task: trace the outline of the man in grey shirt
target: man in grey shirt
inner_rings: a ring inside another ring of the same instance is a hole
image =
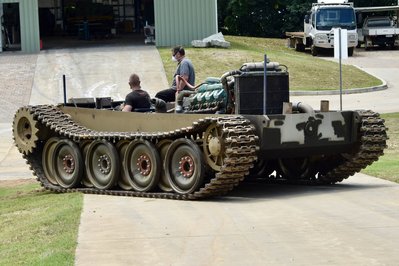
[[[158,92],[155,97],[163,100],[166,102],[171,102],[175,101],[176,93],[177,91],[186,90],[190,90],[190,88],[185,84],[188,83],[193,86],[195,82],[195,72],[194,67],[192,63],[189,59],[185,57],[185,49],[181,46],[177,46],[172,49],[172,60],[178,62],[177,68],[173,78],[172,85],[169,89],[166,89]]]

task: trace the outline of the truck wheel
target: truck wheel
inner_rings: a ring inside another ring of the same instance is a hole
[[[312,56],[317,56],[318,52],[318,50],[316,46],[312,45],[311,46],[311,52]]]
[[[350,47],[349,49],[348,47],[348,56],[353,56],[354,51],[354,47]]]
[[[303,43],[297,43],[296,41],[295,46],[295,50],[299,52],[303,52],[305,49],[305,47]]]
[[[368,44],[368,39],[366,39],[364,43],[365,49],[366,51],[370,50],[370,48]]]

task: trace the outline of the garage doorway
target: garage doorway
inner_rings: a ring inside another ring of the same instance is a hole
[[[20,22],[19,3],[3,3],[0,9],[1,21],[1,43],[3,51],[21,51],[21,39]]]
[[[112,44],[125,45],[136,44],[144,44],[144,32],[143,28],[146,24],[154,24],[154,0],[50,0],[38,0],[39,12],[40,37],[43,45],[43,49],[75,47],[84,46],[92,46]]]

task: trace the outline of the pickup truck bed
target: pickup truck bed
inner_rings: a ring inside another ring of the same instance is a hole
[[[399,28],[371,28],[369,29],[363,29],[363,35],[366,36],[386,35],[399,35]]]

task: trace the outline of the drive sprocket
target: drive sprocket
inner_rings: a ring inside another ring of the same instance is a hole
[[[36,146],[39,139],[38,134],[39,130],[38,121],[34,117],[32,111],[26,107],[21,107],[16,113],[13,122],[13,137],[16,145],[20,152],[26,155],[32,153]]]

